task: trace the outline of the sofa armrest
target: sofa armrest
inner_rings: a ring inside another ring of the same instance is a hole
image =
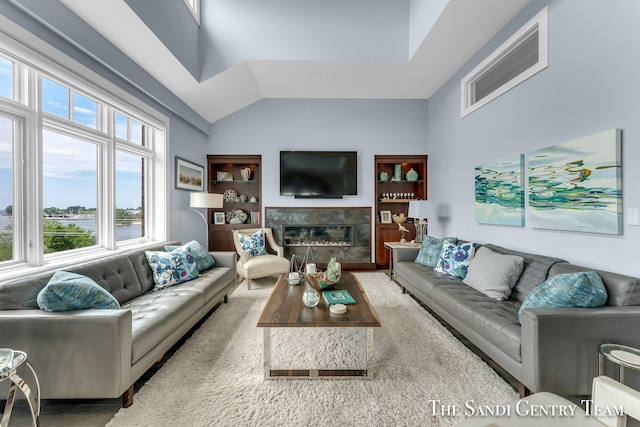
[[[621,307],[608,306],[595,308],[545,308],[527,309],[522,312],[521,350],[524,384],[533,392],[548,391],[564,395],[587,395],[591,393],[592,380],[598,373],[598,363],[599,345],[605,343],[617,343],[640,348],[640,336],[637,331],[640,330],[640,306],[629,306]]]
[[[0,311],[0,342],[2,346],[26,352],[29,360],[39,378],[43,398],[117,398],[131,385],[132,330],[132,313],[128,310],[117,310],[95,309],[51,313],[39,310],[8,310]],[[4,393],[5,383],[0,392]]]
[[[413,262],[417,256],[420,248],[406,247],[408,248],[403,248],[395,250],[394,257],[394,262]]]
[[[221,267],[229,267],[234,271],[236,270],[237,256],[237,252],[229,252],[216,251],[212,252],[208,252],[214,257],[215,265]]]

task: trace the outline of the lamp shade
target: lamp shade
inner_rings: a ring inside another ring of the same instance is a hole
[[[429,202],[426,200],[413,200],[409,202],[409,206],[408,217],[413,218],[420,219],[427,218],[428,216]]]
[[[219,194],[204,192],[190,192],[190,208],[222,208],[224,202],[223,195]]]

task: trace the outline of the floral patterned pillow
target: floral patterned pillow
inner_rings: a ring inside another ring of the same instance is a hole
[[[164,247],[165,251],[172,251],[180,247],[184,248],[187,247],[189,248],[194,257],[196,262],[196,266],[199,272],[206,270],[215,266],[215,262],[213,258],[201,244],[197,240],[193,240],[182,246],[176,246],[168,245]]]
[[[145,251],[146,257],[153,272],[154,284],[154,290],[158,290],[189,280],[199,277],[199,272],[197,268],[195,259],[189,248],[182,246],[170,252],[156,251]]]
[[[258,230],[250,236],[246,235],[247,234],[238,233],[239,238],[243,251],[249,251],[249,256],[256,256],[267,255],[265,244],[265,236],[263,230]]]
[[[436,271],[463,279],[467,273],[467,268],[474,255],[477,244],[476,243],[454,244],[445,240],[440,258],[435,268]]]

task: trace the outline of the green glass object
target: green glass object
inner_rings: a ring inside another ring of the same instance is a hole
[[[396,181],[400,181],[402,179],[401,170],[402,165],[400,164],[395,164],[394,169],[394,178]]]
[[[409,181],[417,181],[418,177],[418,172],[411,168],[406,174],[406,180]]]

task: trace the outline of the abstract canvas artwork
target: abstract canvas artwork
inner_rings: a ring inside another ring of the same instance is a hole
[[[515,226],[524,226],[524,173],[524,154],[519,154],[502,160],[481,165],[475,168],[475,212],[476,222],[482,224],[493,224]]]
[[[529,156],[529,208],[531,226],[538,228],[610,234],[622,234],[621,162],[621,129],[612,129],[607,131],[531,152]]]

